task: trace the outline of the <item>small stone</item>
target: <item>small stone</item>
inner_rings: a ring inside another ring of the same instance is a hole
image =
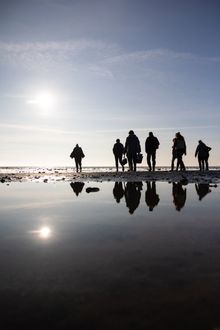
[[[86,188],[86,190],[87,193],[94,192],[98,192],[100,189],[96,187],[90,187]]]

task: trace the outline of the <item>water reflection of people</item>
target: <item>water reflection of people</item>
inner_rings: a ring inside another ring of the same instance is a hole
[[[125,196],[126,206],[128,207],[130,215],[131,213],[132,215],[137,208],[140,202],[141,194],[141,192],[143,184],[142,182],[127,182],[126,186],[125,187]]]
[[[82,192],[84,185],[84,183],[82,182],[71,182],[70,185],[73,190],[73,191],[76,195],[77,196]]]
[[[124,195],[124,191],[123,187],[122,182],[115,182],[115,184],[113,190],[113,194],[115,199],[117,203],[120,203],[120,201],[123,197]]]
[[[173,187],[172,191],[173,195],[173,203],[175,204],[177,212],[178,211],[179,211],[184,207],[186,200],[186,188],[183,188],[183,184],[180,182],[176,182],[178,183],[173,182]]]
[[[209,184],[205,183],[197,183],[196,185],[195,183],[195,188],[197,193],[199,197],[200,202],[207,194],[211,192],[211,190]]]
[[[147,182],[147,189],[145,195],[145,201],[148,207],[149,207],[149,211],[153,211],[154,207],[158,205],[159,201],[160,201],[159,196],[156,192],[156,182],[154,181],[150,182]]]

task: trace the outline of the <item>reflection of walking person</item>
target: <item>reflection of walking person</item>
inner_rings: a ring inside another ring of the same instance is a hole
[[[160,144],[157,138],[157,137],[154,136],[152,132],[149,132],[149,135],[146,140],[145,145],[145,150],[147,154],[147,162],[150,172],[153,168],[153,171],[155,171],[156,159],[156,151],[159,147]],[[151,165],[151,161],[152,159],[152,163]]]
[[[122,182],[115,182],[115,184],[113,190],[113,194],[115,199],[117,203],[120,203],[120,201],[123,197],[124,195],[124,191],[123,187]]]
[[[184,163],[182,159],[183,154],[187,155],[186,154],[186,145],[184,137],[179,132],[175,134],[177,135],[176,136],[174,142],[174,146],[173,146],[176,153],[177,161],[177,169],[178,171],[179,166],[181,171],[185,171],[185,167]]]
[[[199,156],[198,157],[198,159],[199,167],[200,171],[209,170],[208,160],[209,156],[209,151],[212,149],[208,146],[200,140],[197,142],[199,143],[196,149],[195,153],[195,157]]]
[[[131,171],[136,171],[137,153],[138,155],[141,151],[140,143],[138,137],[135,135],[133,130],[131,130],[129,131],[129,135],[126,139],[125,147],[125,151],[127,155],[129,167],[130,172]]]
[[[207,183],[196,183],[195,185],[196,191],[199,197],[200,202],[207,194],[211,192],[210,185]]]
[[[86,157],[85,156],[83,152],[81,146],[80,148],[78,144],[77,143],[70,156],[70,157],[75,159],[76,170],[77,172],[82,170],[82,158]]]
[[[71,182],[70,185],[73,190],[73,191],[76,195],[77,196],[82,192],[84,185],[84,183],[82,182]]]
[[[186,188],[183,189],[182,183],[178,182],[177,183],[173,182],[173,192],[172,190],[173,196],[173,203],[175,204],[177,212],[178,211],[179,211],[184,207],[186,200]]]
[[[156,184],[154,180],[151,184],[151,182],[147,182],[147,189],[145,195],[145,201],[148,207],[149,207],[149,211],[153,211],[154,207],[158,205],[159,201],[160,201],[159,196],[156,192]]]
[[[131,214],[133,214],[135,210],[136,210],[140,202],[142,186],[143,185],[142,182],[127,182],[125,189],[125,196],[126,206],[128,207],[130,215]]]
[[[120,139],[117,139],[116,142],[113,147],[113,153],[115,157],[116,172],[117,171],[118,173],[118,164],[120,163],[122,167],[123,172],[124,170],[124,166],[122,162],[122,158],[124,151],[124,147],[122,143],[120,143]]]

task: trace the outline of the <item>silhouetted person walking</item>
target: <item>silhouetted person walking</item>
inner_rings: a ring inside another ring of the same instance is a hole
[[[176,133],[175,141],[174,142],[174,146],[173,146],[176,153],[177,159],[177,167],[176,169],[178,172],[179,166],[181,171],[185,171],[185,167],[184,163],[182,159],[182,157],[185,153],[186,156],[186,145],[184,137],[183,137],[180,132]]]
[[[178,211],[179,211],[184,207],[186,200],[186,188],[183,189],[183,187],[182,183],[178,182],[177,183],[173,182],[173,187],[172,191],[173,195],[173,203],[175,204],[177,212]]]
[[[208,160],[209,156],[209,151],[212,149],[208,146],[200,140],[197,142],[199,143],[196,149],[195,153],[195,157],[199,156],[198,157],[198,159],[199,167],[200,171],[209,170]]]
[[[145,201],[148,207],[149,207],[149,211],[153,211],[154,207],[158,205],[159,201],[160,201],[159,196],[156,192],[156,182],[154,181],[153,180],[151,184],[151,182],[147,182],[147,189],[145,195]]]
[[[174,163],[177,158],[177,152],[175,148],[175,146],[176,138],[173,139],[172,154],[171,167],[171,171],[175,170],[174,169]]]
[[[125,152],[127,155],[129,167],[130,172],[131,171],[136,171],[136,166],[137,156],[141,151],[140,143],[138,137],[135,135],[133,130],[131,130],[129,131],[129,135],[126,139],[125,148]]]
[[[207,194],[211,192],[211,191],[210,187],[208,183],[197,183],[199,184],[195,184],[196,191],[199,197],[200,202]]]
[[[113,190],[113,194],[115,199],[117,203],[120,203],[120,201],[123,197],[124,195],[124,191],[123,187],[122,182],[115,182],[115,184]]]
[[[124,147],[122,143],[120,143],[120,139],[116,139],[116,142],[113,147],[113,152],[115,159],[116,170],[118,173],[118,164],[120,163],[122,167],[122,171],[124,171],[124,166],[122,162],[122,158],[124,153]]]
[[[76,195],[77,196],[82,192],[84,185],[84,183],[82,182],[74,182],[70,183],[70,185],[73,191]]]
[[[130,215],[131,213],[132,215],[137,208],[140,202],[142,186],[143,185],[142,182],[127,182],[126,186],[125,187],[125,196],[126,206],[128,207]]]
[[[156,151],[159,147],[160,144],[157,138],[157,137],[154,136],[152,132],[149,132],[149,136],[147,138],[145,142],[145,150],[147,154],[147,162],[149,169],[149,171],[155,171],[156,159]],[[151,165],[151,161],[152,159],[152,163]]]
[[[70,156],[70,157],[75,159],[76,170],[77,172],[82,170],[82,158],[86,156],[84,154],[81,147],[80,148],[78,144],[77,143]]]

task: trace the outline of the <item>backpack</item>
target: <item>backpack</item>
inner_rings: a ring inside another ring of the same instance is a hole
[[[185,149],[185,141],[182,139],[177,139],[176,142],[175,149],[179,149],[177,150],[181,149]]]

